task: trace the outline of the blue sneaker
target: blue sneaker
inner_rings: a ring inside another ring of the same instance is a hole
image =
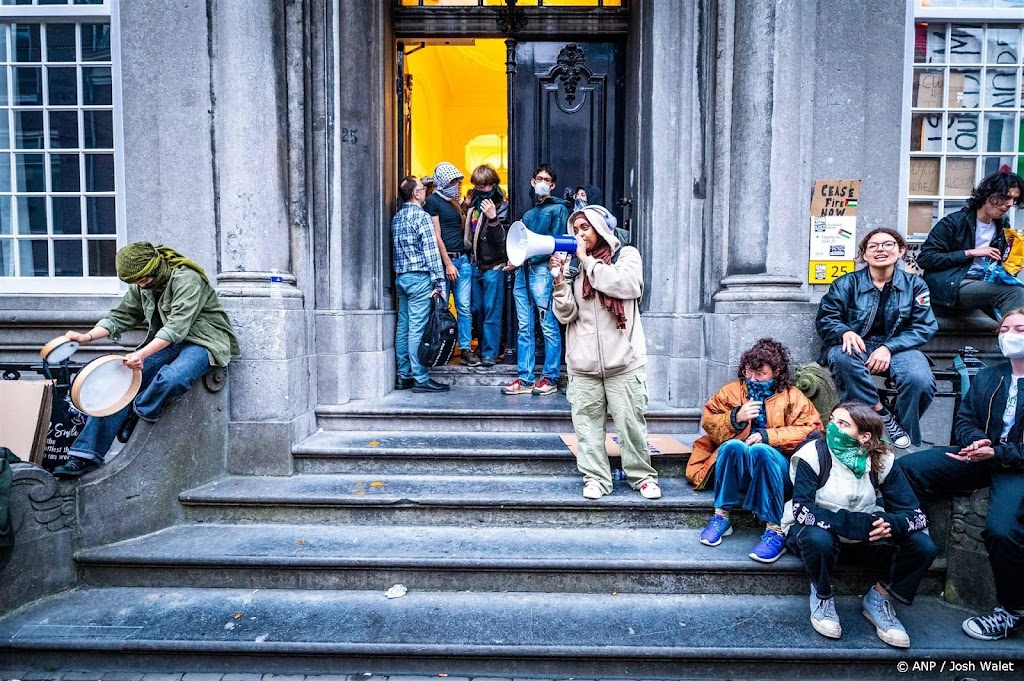
[[[786,551],[785,544],[785,537],[780,533],[771,529],[766,529],[757,545],[749,555],[750,558],[763,563],[771,563],[776,561]]]
[[[717,514],[715,514],[709,521],[700,536],[700,543],[713,547],[721,544],[723,537],[734,533],[729,519]]]

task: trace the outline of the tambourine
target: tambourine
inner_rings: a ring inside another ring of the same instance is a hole
[[[70,339],[66,336],[62,335],[55,338],[44,345],[40,351],[41,357],[49,364],[59,364],[69,359],[79,348],[79,343]]]
[[[142,375],[141,370],[128,368],[124,363],[126,356],[112,354],[100,357],[90,362],[78,373],[72,384],[70,394],[72,402],[77,409],[91,416],[108,416],[118,412],[130,403],[137,395],[141,387]]]

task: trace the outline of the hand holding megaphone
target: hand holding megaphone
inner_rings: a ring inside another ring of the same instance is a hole
[[[567,235],[554,236],[537,234],[529,230],[522,221],[516,221],[511,225],[506,240],[506,252],[509,262],[516,267],[520,266],[529,258],[540,255],[550,255],[555,252],[568,253],[574,253],[577,249],[577,242],[575,237]]]

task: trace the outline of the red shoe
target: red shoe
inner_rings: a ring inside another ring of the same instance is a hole
[[[502,388],[502,393],[506,395],[517,395],[530,393],[534,388],[534,384],[526,384],[517,378]]]
[[[557,390],[557,384],[550,381],[546,378],[541,378],[532,389],[532,395],[549,395],[555,393]]]

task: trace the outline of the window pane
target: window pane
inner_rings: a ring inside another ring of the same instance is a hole
[[[82,234],[81,215],[81,202],[78,196],[72,197],[52,197],[51,205],[54,234]]]
[[[38,67],[16,67],[14,71],[14,81],[13,104],[18,105],[42,105],[42,69]]]
[[[995,26],[991,26],[986,30],[987,50],[986,62],[992,64],[1018,64],[1020,60],[1020,50],[1019,46],[1020,30],[1015,27],[1004,28]]]
[[[996,172],[1004,165],[1012,169],[1014,162],[1014,158],[1011,156],[986,156],[983,160],[982,176],[986,176]]]
[[[970,196],[975,180],[975,169],[977,165],[976,158],[946,158],[944,190],[946,196]]]
[[[912,236],[917,235],[927,235],[930,231],[932,227],[938,219],[938,201],[910,201],[908,204],[908,235]]]
[[[14,241],[7,239],[0,239],[0,276],[11,277],[14,275],[13,254]]]
[[[74,276],[79,277],[84,276],[82,249],[82,240],[54,240],[54,276]]]
[[[8,62],[7,39],[6,25],[0,23],[0,62]]]
[[[81,183],[79,161],[79,154],[50,154],[51,192],[81,192]]]
[[[996,108],[1011,108],[1017,105],[1017,70],[989,69],[986,76],[986,87],[985,106]]]
[[[86,192],[103,192],[114,191],[114,158],[112,154],[87,154],[85,158],[86,178]]]
[[[19,245],[19,261],[22,276],[44,277],[49,276],[47,240],[20,240]]]
[[[932,114],[913,114],[911,130],[911,151],[941,151],[943,135],[943,117],[941,113]]]
[[[939,178],[940,162],[939,158],[913,157],[910,161],[910,177],[909,194],[917,196],[937,196],[939,192]]]
[[[13,233],[13,228],[11,208],[11,196],[0,196],[0,235],[9,235]]]
[[[115,263],[116,247],[116,241],[112,240],[91,240],[88,242],[89,262],[89,276],[94,276],[111,277],[116,276],[116,267]]]
[[[916,23],[915,28],[915,54],[914,59],[915,63],[936,63],[940,64],[945,62],[946,32],[946,24],[938,24]]]
[[[50,139],[50,148],[74,149],[79,147],[78,120],[78,111],[49,111]]]
[[[45,192],[44,158],[43,154],[15,154],[15,184],[17,192]]]
[[[111,71],[110,67],[82,67],[82,79],[83,105],[112,105]]]
[[[1014,125],[1015,114],[1011,113],[986,113],[985,118],[985,138],[984,151],[991,152],[998,152],[1013,151],[1015,142]]]
[[[18,213],[18,234],[47,234],[46,205],[46,197],[26,197],[21,196],[15,197]]]
[[[951,71],[949,77],[949,91],[947,101],[947,106],[952,109],[977,109],[980,104],[980,94],[981,72],[976,70]]]
[[[113,149],[113,130],[112,111],[83,111],[84,121],[84,137],[85,141],[84,148],[97,149]]]
[[[87,197],[87,234],[108,234],[112,235],[116,233],[116,216],[115,199],[111,197]]]
[[[48,62],[75,62],[77,58],[76,45],[76,28],[74,24],[48,24],[46,28],[47,45],[46,52]]]
[[[0,104],[5,106],[9,104],[8,95],[8,69],[0,67]],[[3,28],[0,24],[0,35],[3,35]]]
[[[950,63],[980,63],[982,58],[982,28],[954,25],[951,30],[950,39]]]
[[[12,32],[14,47],[14,61],[21,62],[41,62],[40,24],[12,24]]]
[[[14,111],[15,123],[15,147],[21,149],[42,149],[43,133],[43,116],[42,111]]]
[[[947,138],[947,151],[966,152],[979,151],[979,118],[977,114],[951,114],[949,116],[949,128]]]
[[[48,89],[48,104],[53,105],[74,105],[78,104],[77,89],[77,69],[73,67],[49,67],[47,71]]]
[[[110,24],[82,24],[82,61],[111,61],[110,42]]]
[[[11,155],[7,153],[0,153],[0,192],[11,192]]]
[[[944,72],[940,69],[932,69],[914,68],[914,74],[913,95],[912,106],[918,108],[940,108],[943,104]]]
[[[5,150],[10,148],[10,128],[8,110],[2,109],[0,112],[0,148]]]

